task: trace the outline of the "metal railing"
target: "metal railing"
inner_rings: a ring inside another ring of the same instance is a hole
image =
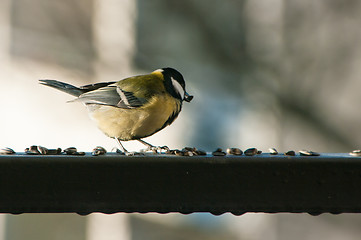
[[[28,155],[24,154],[0,155],[0,213],[75,212],[81,214],[88,214],[94,212],[112,213],[119,212],[156,212],[160,213],[177,212],[185,214],[195,212],[209,212],[217,215],[228,212],[238,215],[248,212],[264,212],[268,213],[287,212],[295,213],[306,212],[312,214],[329,213],[361,212],[361,158],[345,154],[320,154],[320,156],[289,156],[264,153],[253,156],[211,156],[172,156],[163,154],[153,155],[126,156],[113,153],[96,156],[87,153],[83,156],[59,155]]]

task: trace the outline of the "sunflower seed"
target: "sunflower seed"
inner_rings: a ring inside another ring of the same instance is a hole
[[[61,153],[62,151],[62,149],[60,148],[56,148],[58,149],[48,149],[48,153],[46,154],[51,155],[56,155]]]
[[[244,154],[247,156],[253,156],[257,154],[258,154],[258,150],[255,148],[248,148],[248,149],[244,151]]]
[[[95,149],[105,153],[107,152],[106,149],[100,146],[98,146],[94,149],[95,151]]]
[[[85,152],[75,152],[70,155],[77,155],[81,156],[85,155]]]
[[[224,156],[227,154],[224,152],[223,151],[221,148],[217,148],[213,153],[212,151],[212,155],[215,156]]]
[[[305,156],[320,156],[320,154],[316,152],[305,150],[301,150],[299,151],[300,155]]]
[[[25,153],[31,155],[38,155],[42,154],[38,151],[38,146],[34,145],[30,146],[30,147],[25,149]]]
[[[242,150],[241,150],[238,148],[228,148],[227,151],[228,154],[233,155],[242,155],[243,154]]]
[[[197,149],[196,152],[195,150],[196,155],[207,155],[207,153],[205,151]]]
[[[63,150],[67,155],[72,155],[77,152],[77,148],[73,147],[70,147]]]
[[[116,153],[121,155],[125,155],[125,153],[119,149],[117,147],[116,149]]]
[[[184,151],[184,156],[192,156],[195,154],[191,151]]]
[[[202,155],[206,155],[206,152],[202,150],[198,150],[197,148],[193,147],[185,147],[181,150],[177,149],[165,149],[165,154],[175,155],[180,156],[193,156]]]
[[[92,152],[92,156],[97,156],[103,154],[100,150],[93,150]]]
[[[11,154],[15,154],[15,151],[13,149],[6,147],[1,149],[0,150],[0,156],[2,154],[6,155]]]
[[[174,150],[169,149],[165,151],[165,155],[166,154],[174,155],[175,154],[175,150]]]
[[[45,155],[48,154],[48,149],[44,147],[41,146],[37,146],[37,150],[41,155]]]
[[[361,150],[354,150],[348,154],[351,154],[349,155],[356,156],[361,156]]]
[[[174,153],[175,155],[180,156],[184,156],[184,152],[179,150],[175,150]]]
[[[289,151],[288,151],[284,154],[287,156],[295,156],[296,155],[295,151],[291,150]]]
[[[269,148],[269,151],[271,155],[277,155],[278,153],[278,151],[274,148]]]
[[[184,151],[189,151],[193,152],[197,150],[195,147],[185,147],[181,150]]]
[[[100,146],[97,146],[97,147],[93,149],[92,154],[94,156],[102,155],[106,153],[107,152],[106,149]]]

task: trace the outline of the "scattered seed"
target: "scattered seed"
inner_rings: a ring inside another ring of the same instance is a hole
[[[126,152],[125,155],[128,156],[145,155],[145,153],[143,152],[137,152],[133,151],[135,152]]]
[[[305,150],[301,150],[299,151],[300,155],[305,156],[320,156],[320,154],[316,152]]]
[[[291,150],[289,151],[288,151],[284,154],[287,156],[295,156],[296,155],[295,151]]]
[[[167,154],[179,156],[191,156],[206,155],[206,152],[202,150],[200,150],[194,147],[185,147],[181,150],[177,149],[165,149],[165,152],[163,153]]]
[[[63,150],[67,155],[74,155],[76,154],[73,154],[77,152],[77,148],[73,147],[70,147]]]
[[[228,154],[233,155],[242,155],[243,154],[242,150],[241,150],[238,148],[228,148],[227,151]]]
[[[48,153],[46,154],[51,155],[56,155],[61,154],[62,150],[61,148],[56,148],[58,149],[48,149]]]
[[[100,146],[97,146],[97,147],[93,149],[92,154],[94,156],[103,155],[107,152],[106,149]]]
[[[224,156],[227,154],[224,152],[223,151],[221,148],[217,148],[213,153],[212,151],[212,155],[215,156]]]
[[[48,153],[48,149],[44,147],[40,146],[37,146],[37,151],[42,155],[47,155]]]
[[[269,148],[269,151],[271,155],[277,155],[278,153],[278,151],[274,148]]]
[[[64,149],[64,152],[68,155],[78,155],[82,156],[80,155],[85,155],[85,152],[78,152],[76,148],[74,147],[71,147]]]
[[[361,156],[361,150],[354,150],[348,154],[351,154],[349,155],[356,156]]]
[[[185,147],[181,150],[184,151],[189,151],[193,152],[197,150],[195,147]]]
[[[93,150],[98,150],[104,153],[107,153],[106,149],[100,146],[98,146]]]
[[[102,154],[101,151],[97,150],[93,150],[92,152],[92,156],[97,156]]]
[[[164,152],[168,152],[166,151],[170,150],[168,146],[159,146],[158,148],[157,146],[157,151],[158,149],[160,153]]]
[[[244,151],[244,154],[247,156],[253,156],[257,154],[258,154],[258,150],[255,148],[248,148],[248,149]]]
[[[125,153],[119,149],[117,147],[116,152],[116,153],[121,155],[125,155]]]
[[[77,155],[81,156],[85,155],[85,152],[75,152],[72,154],[70,155]]]
[[[192,156],[195,154],[191,151],[184,151],[184,156]]]
[[[201,150],[196,149],[198,150],[195,151],[196,155],[207,155],[207,153],[205,151]]]
[[[218,152],[216,151],[211,153],[213,154],[211,155],[216,156],[224,156],[227,154],[224,152]]]
[[[0,155],[4,154],[3,155],[15,154],[15,151],[13,149],[6,147],[1,149],[0,150]]]
[[[174,155],[175,154],[175,150],[173,150],[169,149],[165,151],[165,154]]]
[[[179,150],[175,150],[174,153],[176,156],[184,156],[184,152]]]
[[[31,155],[38,155],[42,154],[38,151],[38,146],[34,145],[30,146],[30,147],[25,149],[25,153]]]

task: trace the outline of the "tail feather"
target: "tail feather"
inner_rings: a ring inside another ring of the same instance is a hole
[[[79,88],[72,85],[55,80],[39,80],[39,83],[59,90],[74,96],[77,97],[87,91],[85,91]]]

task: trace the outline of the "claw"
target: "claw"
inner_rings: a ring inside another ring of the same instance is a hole
[[[141,152],[143,153],[151,151],[155,154],[159,154],[163,151],[169,151],[169,147],[167,146],[149,146],[145,149],[142,149]]]
[[[162,150],[167,151],[169,150],[169,147],[165,146],[154,146],[140,139],[138,139],[138,141],[146,146],[147,146],[147,148],[140,151],[142,152],[146,152],[151,151],[156,154],[162,152]]]

